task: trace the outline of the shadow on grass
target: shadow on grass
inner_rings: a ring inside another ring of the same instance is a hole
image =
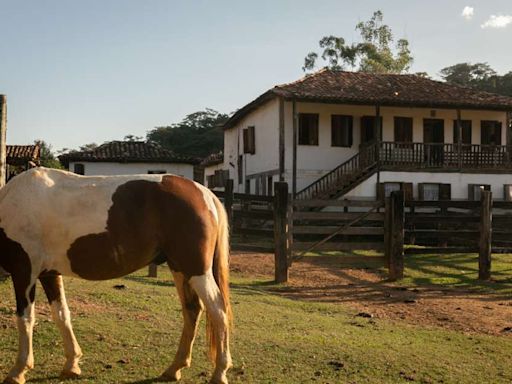
[[[128,275],[123,278],[123,279],[147,285],[156,286],[170,287],[174,287],[174,284],[172,280],[166,281],[156,278],[147,277],[134,275]]]

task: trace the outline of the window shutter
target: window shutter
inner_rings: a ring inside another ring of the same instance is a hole
[[[255,154],[255,128],[254,126],[250,126],[247,128],[248,132],[248,153],[253,154]]]
[[[348,136],[349,134],[348,141],[349,147],[352,147],[353,143],[353,119],[351,115],[350,120],[350,124],[349,131]]]
[[[424,196],[424,183],[418,183],[418,194],[419,200],[423,200],[425,199]]]
[[[439,194],[440,200],[451,200],[451,184],[440,184],[439,187]]]
[[[411,183],[402,183],[401,188],[404,192],[405,200],[412,200],[413,198],[413,184]]]

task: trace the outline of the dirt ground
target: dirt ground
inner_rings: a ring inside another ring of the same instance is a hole
[[[290,277],[288,285],[272,290],[278,294],[295,299],[323,302],[339,303],[353,308],[355,313],[402,322],[447,328],[468,333],[482,333],[512,337],[512,298],[496,294],[484,294],[467,290],[424,285],[410,288],[401,287],[385,281],[384,277],[373,270],[340,268],[339,261],[332,257],[327,256],[305,259],[295,262],[290,269]],[[274,271],[273,254],[238,252],[232,252],[231,269],[242,276],[264,276],[272,280]]]

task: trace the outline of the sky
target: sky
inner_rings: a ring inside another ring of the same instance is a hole
[[[234,0],[182,0],[0,0],[0,93],[8,96],[8,144],[27,144],[42,138],[56,150],[120,139],[129,134],[145,137],[152,128],[178,122],[188,114],[208,107],[229,114],[275,85],[293,81],[303,76],[302,68],[304,56],[317,48],[319,39],[326,35],[342,36],[349,42],[358,42],[355,24],[370,19],[375,10],[383,10],[385,23],[391,27],[396,37],[408,39],[415,60],[410,72],[426,72],[438,79],[439,69],[461,62],[487,62],[501,74],[512,70],[512,0],[463,1],[429,0],[356,1],[334,0],[260,0],[256,1]]]

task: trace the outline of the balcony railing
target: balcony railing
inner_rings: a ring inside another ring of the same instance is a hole
[[[381,142],[379,157],[381,167],[386,168],[428,168],[461,169],[467,170],[476,169],[512,169],[512,146],[478,145],[459,144],[435,143],[412,143],[390,142]]]

